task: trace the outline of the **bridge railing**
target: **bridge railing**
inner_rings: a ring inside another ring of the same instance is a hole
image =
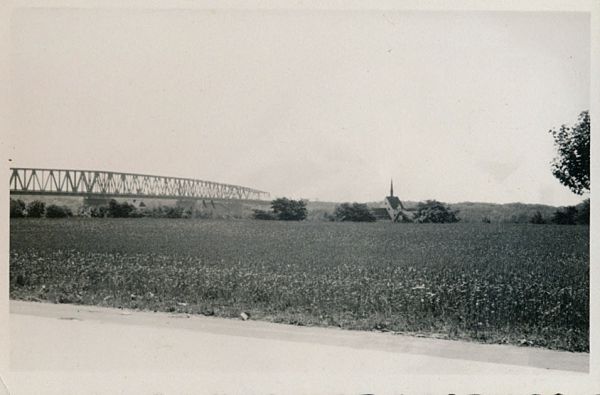
[[[187,178],[168,177],[142,174],[86,170],[56,169],[11,168],[10,189],[10,194],[47,194],[89,196],[137,197],[159,198],[194,199],[227,199],[250,200],[262,200],[268,199],[270,193],[250,188],[241,186]]]

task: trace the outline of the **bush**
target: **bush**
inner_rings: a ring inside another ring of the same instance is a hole
[[[181,207],[166,206],[165,209],[165,216],[168,218],[181,218],[183,217],[184,209],[185,208]]]
[[[192,213],[192,215],[194,218],[205,219],[209,219],[214,218],[214,214],[212,212],[206,211],[196,211]]]
[[[450,209],[450,207],[445,205],[442,203],[435,200],[428,200],[425,202],[419,202],[417,208],[414,220],[420,223],[452,223],[460,221],[457,217],[458,211]]]
[[[15,200],[14,199],[10,199],[10,218],[20,218],[25,216],[26,205],[23,201],[19,199]]]
[[[40,218],[44,215],[45,211],[45,203],[37,200],[30,202],[27,206],[27,216],[33,218]]]
[[[108,212],[107,213],[108,217],[119,218],[126,218],[130,217],[130,215],[135,209],[135,207],[127,202],[119,203],[114,199],[109,200]]]
[[[91,217],[96,218],[103,218],[108,217],[108,214],[109,210],[108,206],[94,206],[89,209],[89,213]]]
[[[341,221],[366,222],[373,222],[377,219],[368,208],[366,204],[353,203],[353,204],[348,203],[344,203],[337,206],[334,212],[335,218]]]
[[[276,220],[277,216],[272,212],[263,210],[255,209],[253,211],[253,217],[254,219],[263,220]]]
[[[62,218],[72,216],[72,211],[66,206],[60,206],[52,204],[53,205],[49,205],[46,209],[46,217],[49,218]]]
[[[279,220],[304,220],[307,215],[306,202],[301,200],[293,200],[285,198],[280,198],[272,201],[271,204],[272,210]]]

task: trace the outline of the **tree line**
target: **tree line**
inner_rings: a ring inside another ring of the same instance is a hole
[[[535,224],[546,224],[569,225],[589,225],[590,221],[590,199],[587,199],[578,205],[574,206],[569,206],[556,210],[550,218],[546,218],[538,211],[530,218],[530,223]]]
[[[43,217],[52,218],[61,218],[73,216],[72,210],[68,207],[51,204],[47,206],[44,202],[37,200],[32,201],[27,204],[20,199],[10,199],[10,218],[20,218],[24,217],[33,218],[39,218]]]
[[[296,200],[285,198],[279,198],[271,201],[271,210],[254,210],[253,218],[261,220],[293,220],[298,221],[306,219],[307,215],[306,201],[302,200]],[[413,218],[409,218],[409,222],[428,223],[449,223],[458,222],[459,218],[457,217],[458,211],[452,209],[447,205],[435,200],[429,200],[419,203],[413,213]],[[326,215],[326,219],[331,221],[348,222],[372,222],[376,221],[376,217],[371,209],[365,203],[353,203],[345,202],[336,206],[334,212]]]
[[[135,206],[127,202],[118,203],[115,199],[111,199],[107,205],[103,205],[86,207],[81,207],[76,214],[78,216],[98,218],[139,218],[143,217],[164,218],[188,218],[194,216],[193,210],[177,206],[160,206],[149,209],[140,210]],[[39,200],[35,200],[27,204],[20,199],[10,199],[10,218],[64,218],[74,216],[73,212],[68,206],[51,204],[49,205]],[[200,218],[203,215],[195,215]]]

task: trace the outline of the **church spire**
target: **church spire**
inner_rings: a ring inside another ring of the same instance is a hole
[[[394,196],[393,191],[393,179],[391,179],[390,190],[390,196],[392,197]]]

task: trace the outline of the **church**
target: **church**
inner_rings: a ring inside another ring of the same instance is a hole
[[[372,209],[374,216],[378,219],[388,219],[394,222],[412,222],[413,213],[406,209],[398,197],[394,196],[393,185],[393,180],[391,180],[390,189],[390,195],[385,197],[383,204],[383,208],[376,208]]]

